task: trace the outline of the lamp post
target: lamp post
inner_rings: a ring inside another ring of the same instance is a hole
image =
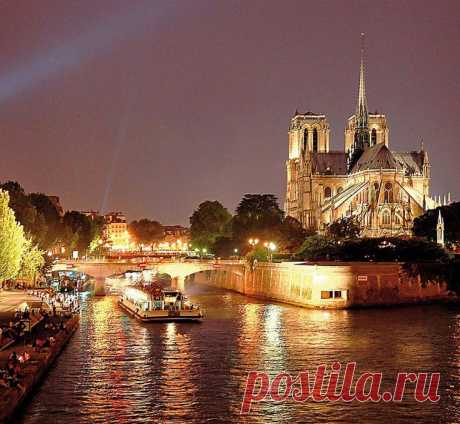
[[[260,241],[256,238],[253,239],[252,237],[250,240],[249,238],[249,244],[254,248],[259,242]]]
[[[265,242],[264,245],[264,247],[266,247],[268,255],[269,261],[270,262],[272,262],[273,257],[273,253],[276,249],[276,247],[275,243],[271,242]]]

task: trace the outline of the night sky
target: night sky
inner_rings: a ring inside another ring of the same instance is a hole
[[[219,200],[232,211],[244,193],[273,193],[284,199],[288,123],[295,109],[326,114],[331,125],[332,149],[342,149],[345,120],[354,112],[357,94],[361,32],[366,32],[366,80],[369,110],[386,113],[390,127],[390,148],[396,150],[418,149],[422,137],[432,163],[432,194],[452,191],[454,199],[460,199],[460,1],[263,1],[55,0],[0,0],[0,180],[17,180],[29,191],[39,191],[60,196],[64,209],[124,210],[129,220],[146,216],[166,224],[185,223],[201,200]]]

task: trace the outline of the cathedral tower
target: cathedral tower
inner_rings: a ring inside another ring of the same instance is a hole
[[[364,34],[361,34],[361,55],[359,79],[359,87],[357,104],[355,114],[349,118],[345,132],[345,150],[348,156],[348,165],[350,169],[362,153],[367,148],[379,143],[384,143],[388,148],[388,133],[389,131],[385,115],[378,113],[369,113],[368,108],[365,84]]]

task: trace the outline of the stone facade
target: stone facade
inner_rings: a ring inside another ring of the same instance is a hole
[[[232,272],[231,268],[211,270],[196,274],[191,277],[194,281],[235,291],[247,295],[287,303],[304,307],[331,309],[344,309],[356,307],[381,306],[388,306],[404,304],[416,304],[450,299],[446,283],[432,282],[423,285],[419,276],[411,277],[404,272],[400,263],[367,263],[363,262],[347,263],[326,263],[310,264],[285,262],[278,264],[258,264],[254,270],[246,269],[246,273]]]
[[[330,151],[330,129],[325,115],[311,112],[302,113],[296,112],[291,120],[288,134],[289,154],[286,165],[287,171],[287,187],[285,205],[286,214],[299,220],[305,228],[312,229],[320,232],[324,231],[331,222],[344,217],[355,217],[362,230],[362,234],[368,236],[399,235],[410,234],[414,218],[439,205],[430,195],[430,165],[428,154],[422,146],[417,150],[406,152],[398,152],[389,150],[389,126],[385,115],[377,112],[368,114],[364,82],[364,61],[362,56],[361,63],[359,93],[356,113],[348,119],[345,130],[344,151]]]

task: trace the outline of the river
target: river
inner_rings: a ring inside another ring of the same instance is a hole
[[[161,323],[142,324],[127,316],[117,305],[117,296],[94,297],[82,295],[81,326],[19,418],[23,423],[115,423],[176,422],[183,423],[268,422],[275,423],[298,422],[340,423],[460,422],[460,309],[443,306],[432,306],[340,311],[318,311],[258,300],[220,289],[192,284],[186,290],[192,301],[200,303],[207,313],[203,323]],[[401,403],[315,402],[295,403],[291,400],[282,403],[264,402],[253,404],[250,416],[239,416],[247,374],[252,370],[263,370],[272,375],[285,370],[294,375],[303,370],[313,371],[320,363],[356,361],[359,371],[383,371],[386,385],[393,381],[398,371],[441,372],[440,401],[419,403],[406,397]]]

